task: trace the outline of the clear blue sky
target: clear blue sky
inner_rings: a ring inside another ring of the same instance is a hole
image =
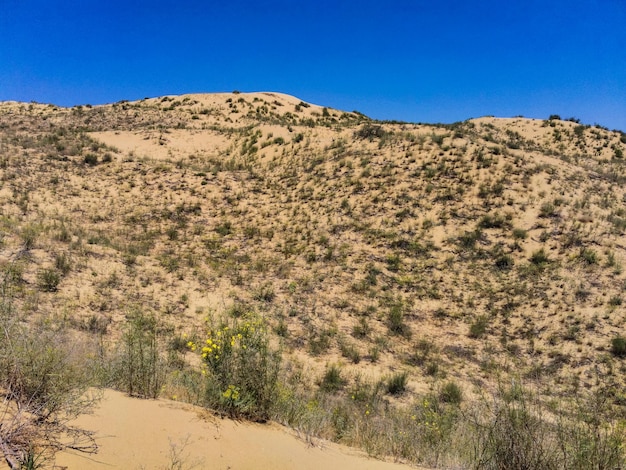
[[[626,0],[472,0],[385,0],[335,1],[261,0],[188,0],[0,0],[0,100],[38,101],[62,105],[97,104],[170,94],[227,91],[278,91],[294,95],[306,101],[350,111],[356,109],[374,118],[427,122],[451,122],[484,115],[542,117],[555,114],[626,131]]]

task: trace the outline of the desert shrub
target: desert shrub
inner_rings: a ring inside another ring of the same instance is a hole
[[[368,123],[363,125],[360,129],[355,132],[354,135],[357,138],[363,139],[367,139],[371,140],[375,138],[381,138],[386,137],[387,133],[382,126]]]
[[[598,263],[598,256],[596,252],[592,249],[588,248],[582,248],[580,251],[579,255],[579,259],[588,265],[593,265]]]
[[[3,297],[0,303],[0,393],[2,399],[0,406],[1,423],[0,428],[0,440],[4,457],[12,468],[35,468],[52,458],[55,452],[75,445],[77,450],[95,452],[89,433],[73,427],[68,423],[80,414],[89,411],[97,399],[97,394],[86,395],[87,388],[93,383],[92,367],[82,343],[76,341],[60,329],[52,329],[46,323],[36,327],[17,322],[17,313],[8,297]]]
[[[611,351],[615,356],[620,357],[626,357],[626,339],[622,336],[615,336],[611,341]]]
[[[278,375],[280,368],[280,353],[270,346],[268,328],[264,321],[252,312],[241,318],[226,317],[216,320],[209,320],[206,338],[203,345],[195,345],[192,341],[187,344],[192,350],[199,348],[204,365],[203,372],[206,378],[205,405],[234,417],[241,417],[261,421],[269,419],[270,411],[278,390]]]
[[[7,291],[10,291],[14,287],[23,283],[24,281],[23,277],[24,271],[24,267],[22,263],[13,262],[3,267],[2,274],[2,281],[1,285],[3,294]]]
[[[530,260],[531,263],[537,266],[542,266],[550,262],[548,255],[543,248],[540,249],[532,253]]]
[[[466,414],[469,431],[464,436],[469,439],[471,451],[471,467],[478,469],[578,469],[607,469],[620,468],[624,465],[623,428],[611,422],[605,394],[601,391],[578,397],[566,410],[546,405],[522,386],[518,385],[512,388],[513,392],[500,391],[493,401],[476,403]]]
[[[44,328],[29,328],[17,325],[7,318],[2,318],[3,335],[11,335],[11,341],[3,341],[0,347],[0,386],[7,393],[7,397],[29,412],[44,420],[64,414],[75,416],[84,410],[86,403],[81,397],[91,382],[88,370],[72,350],[72,341],[65,333]]]
[[[545,202],[545,203],[541,205],[539,215],[539,217],[547,218],[556,216],[557,214],[557,210],[555,205],[551,202]]]
[[[322,378],[319,383],[320,389],[325,392],[334,392],[340,390],[347,384],[347,380],[342,376],[340,367],[335,364],[330,364],[327,368]]]
[[[58,288],[58,284],[60,283],[60,277],[59,273],[56,269],[48,268],[44,268],[39,271],[37,275],[37,284],[40,290],[47,292],[56,292]]]
[[[358,364],[361,360],[361,355],[357,347],[352,343],[345,338],[341,338],[341,339],[338,343],[339,348],[342,356],[347,358],[351,360],[354,364]]]
[[[469,337],[477,339],[483,336],[486,331],[489,322],[487,317],[484,315],[480,315],[482,316],[478,316],[470,326],[469,333]]]
[[[33,224],[28,224],[20,229],[19,235],[23,242],[23,247],[25,250],[29,250],[33,248],[41,230],[40,227]]]
[[[404,313],[402,304],[398,303],[391,306],[388,314],[388,318],[387,322],[389,330],[394,334],[409,337],[411,336],[411,331],[409,326],[405,322],[404,317]]]
[[[132,310],[127,316],[127,321],[115,362],[112,379],[113,385],[133,396],[148,398],[157,398],[165,381],[166,373],[165,361],[161,353],[161,345],[159,340],[157,320],[153,315],[144,313],[140,310]]]
[[[66,275],[70,272],[71,268],[71,259],[69,254],[65,253],[57,253],[54,257],[54,261],[55,267],[62,275]]]
[[[463,398],[462,388],[454,382],[450,381],[443,385],[439,393],[439,398],[442,402],[456,405],[460,404]]]
[[[501,254],[496,258],[495,263],[496,268],[500,270],[505,271],[511,269],[514,265],[514,259],[511,255],[507,254]]]
[[[548,438],[549,429],[526,400],[511,401],[501,400],[478,411],[482,416],[476,419],[473,437],[473,467],[479,469],[509,469],[513,470],[532,469],[559,469],[558,450],[555,442]]]
[[[459,246],[464,249],[469,250],[474,249],[476,245],[477,241],[479,241],[482,237],[482,232],[479,228],[474,231],[466,231],[462,234],[458,236],[457,241]]]
[[[258,287],[253,294],[253,298],[258,301],[262,302],[271,303],[275,299],[276,295],[272,284],[268,282]]]
[[[514,228],[512,232],[514,238],[518,240],[526,239],[528,237],[528,233],[527,230],[519,228]]]
[[[331,341],[332,333],[330,330],[323,329],[320,331],[312,334],[309,340],[309,352],[315,356],[320,355],[327,352],[331,345]]]
[[[391,375],[385,382],[385,388],[387,392],[391,395],[399,395],[405,392],[408,379],[408,372],[404,371]]]
[[[371,333],[372,329],[365,317],[360,317],[357,323],[353,326],[352,331],[353,336],[360,339],[365,338]]]
[[[487,214],[482,217],[478,223],[478,227],[487,229],[492,228],[508,228],[510,225],[510,221],[504,216],[500,214],[496,213],[497,214]]]
[[[623,301],[622,297],[618,295],[615,295],[610,298],[608,303],[609,303],[610,306],[614,306],[614,307],[622,305]]]
[[[84,163],[90,166],[93,166],[97,165],[98,161],[98,159],[97,155],[92,153],[89,153],[85,155],[84,159]]]
[[[578,125],[574,127],[574,133],[578,139],[583,139],[584,137],[584,132],[586,127],[583,125]]]
[[[563,468],[580,470],[593,469],[611,469],[624,468],[626,461],[624,442],[626,435],[623,423],[613,420],[614,411],[609,404],[610,393],[607,394],[607,390],[601,388],[592,393],[578,397],[568,420],[562,418],[557,429],[558,433],[557,437],[563,456]]]

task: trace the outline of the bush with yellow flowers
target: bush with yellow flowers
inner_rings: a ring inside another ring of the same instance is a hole
[[[242,318],[208,319],[206,337],[201,345],[190,341],[187,345],[190,350],[200,352],[203,362],[203,375],[206,379],[205,404],[231,416],[263,421],[269,418],[270,408],[277,391],[277,384],[280,367],[280,354],[270,346],[267,326],[261,317],[251,313]]]

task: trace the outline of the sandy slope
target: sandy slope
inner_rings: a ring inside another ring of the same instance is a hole
[[[136,400],[116,391],[106,391],[100,404],[93,414],[80,417],[76,422],[87,429],[97,430],[97,440],[100,447],[98,454],[93,456],[64,453],[57,455],[57,465],[71,469],[109,469],[113,468],[136,469],[184,468],[211,469],[330,469],[339,468],[344,469],[375,470],[409,468],[403,465],[388,463],[368,458],[364,455],[348,448],[323,441],[315,440],[313,445],[299,439],[284,428],[275,424],[265,425],[231,421],[208,415],[198,408],[167,400]],[[174,456],[183,461],[181,467],[172,466]]]

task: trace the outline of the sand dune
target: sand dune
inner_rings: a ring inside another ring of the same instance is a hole
[[[408,466],[371,459],[355,450],[317,439],[311,443],[299,438],[285,428],[276,424],[257,424],[220,419],[199,408],[168,400],[144,400],[131,398],[119,392],[106,391],[100,404],[93,414],[81,416],[76,423],[89,430],[97,430],[98,455],[86,455],[65,452],[57,455],[57,467],[89,470],[118,468],[131,469],[164,469],[169,468],[194,469],[251,469],[262,470],[339,468],[343,469],[376,470],[408,468]],[[181,466],[175,466],[176,461],[180,462]]]

